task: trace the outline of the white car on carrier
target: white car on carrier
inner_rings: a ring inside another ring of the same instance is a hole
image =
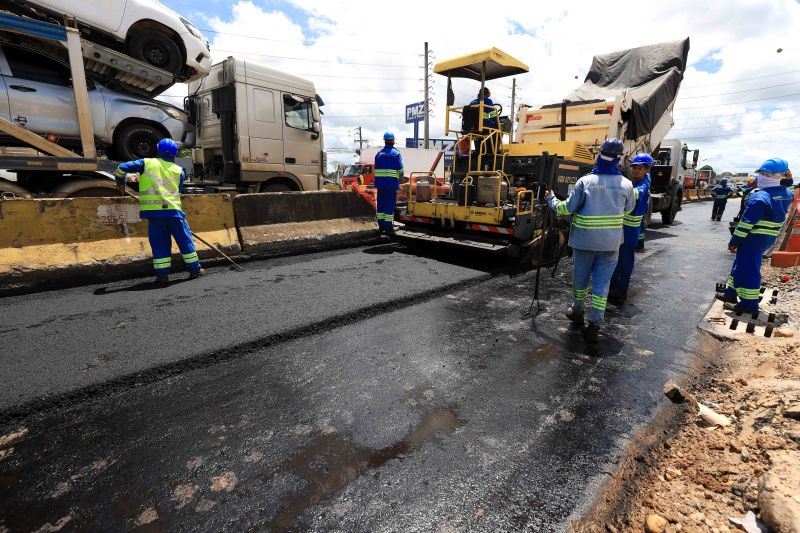
[[[116,49],[175,75],[177,81],[189,81],[203,77],[209,72],[211,61],[209,44],[198,28],[189,21],[155,0],[11,0],[20,5],[27,5],[61,22],[64,15],[76,19],[84,38],[101,45]]]

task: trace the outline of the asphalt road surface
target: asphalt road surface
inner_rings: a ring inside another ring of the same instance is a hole
[[[625,307],[611,309],[600,345],[588,347],[562,314],[570,298],[568,259],[553,279],[545,272],[540,314],[534,320],[524,315],[531,301],[533,272],[514,275],[437,250],[419,258],[400,246],[380,245],[247,264],[247,273],[219,270],[200,280],[157,290],[138,280],[2,299],[2,396],[0,442],[0,530],[23,531],[50,528],[93,530],[450,531],[559,531],[591,504],[632,434],[650,420],[662,398],[662,383],[685,372],[699,342],[695,328],[729,267],[727,224],[709,221],[710,203],[685,206],[674,226],[650,228],[646,253],[637,255],[636,284]]]

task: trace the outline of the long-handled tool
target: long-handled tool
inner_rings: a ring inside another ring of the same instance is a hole
[[[544,260],[544,249],[547,241],[546,239],[551,229],[548,225],[548,221],[554,226],[553,222],[555,217],[550,208],[547,204],[546,200],[541,204],[543,212],[542,227],[542,232],[538,239],[542,239],[539,245],[539,255],[537,265],[534,288],[534,296],[525,316],[532,316],[534,322],[541,311],[541,307],[539,297],[542,264]],[[546,191],[552,190],[555,174],[555,161],[551,161],[550,168],[548,169],[547,186]],[[540,188],[539,194],[540,202],[545,198]],[[544,151],[541,157],[548,158],[548,153]],[[534,304],[536,304],[536,311],[532,314]],[[540,165],[541,171],[542,170],[544,165]]]
[[[196,239],[226,260],[232,265],[235,270],[240,271],[246,270],[238,264],[226,254],[218,248],[197,235],[193,232],[190,234]],[[118,187],[118,190],[128,196],[137,200],[138,201],[138,197],[129,191],[124,187]]]

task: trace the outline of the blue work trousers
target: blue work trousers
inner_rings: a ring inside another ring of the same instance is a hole
[[[376,213],[379,230],[393,231],[393,224],[397,193],[396,189],[385,187],[377,187],[377,205]]]
[[[197,272],[202,268],[196,251],[189,225],[185,218],[181,217],[159,218],[148,218],[148,235],[153,257],[154,268],[157,274],[168,274],[171,268],[172,244],[172,238],[174,238],[182,255],[185,264],[190,272]]]
[[[640,227],[623,226],[624,240],[619,249],[619,253],[618,262],[611,279],[610,287],[610,291],[625,296],[628,292],[632,275],[634,268],[636,247],[638,243],[640,234]]]
[[[597,251],[573,249],[573,281],[574,301],[572,307],[577,314],[583,316],[585,309],[585,299],[588,294],[590,279],[591,283],[592,301],[588,316],[588,320],[591,324],[602,325],[604,318],[610,281],[618,260],[618,250],[612,251]]]
[[[712,218],[721,217],[724,213],[727,202],[727,200],[716,200],[716,198],[713,202],[712,213]]]
[[[759,245],[750,243],[746,238],[737,249],[735,258],[725,291],[725,296],[729,298],[738,298],[738,306],[746,312],[757,312],[759,308],[759,302],[761,283],[761,275],[762,257],[766,249]]]

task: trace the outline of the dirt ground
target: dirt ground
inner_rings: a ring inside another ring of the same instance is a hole
[[[800,330],[800,268],[775,270],[766,264],[762,270],[764,285],[780,288],[780,297],[775,305],[764,304],[763,310],[789,314],[789,324],[780,331],[784,336],[769,338],[743,335],[734,340],[717,339],[703,331],[692,377],[679,385],[701,403],[729,419],[728,426],[708,426],[691,402],[673,404],[666,398],[656,422],[638,435],[594,509],[586,518],[573,524],[573,530],[579,532],[681,532],[775,531],[781,533],[800,533]],[[749,510],[752,514],[750,526],[736,525],[731,518],[744,520]]]

